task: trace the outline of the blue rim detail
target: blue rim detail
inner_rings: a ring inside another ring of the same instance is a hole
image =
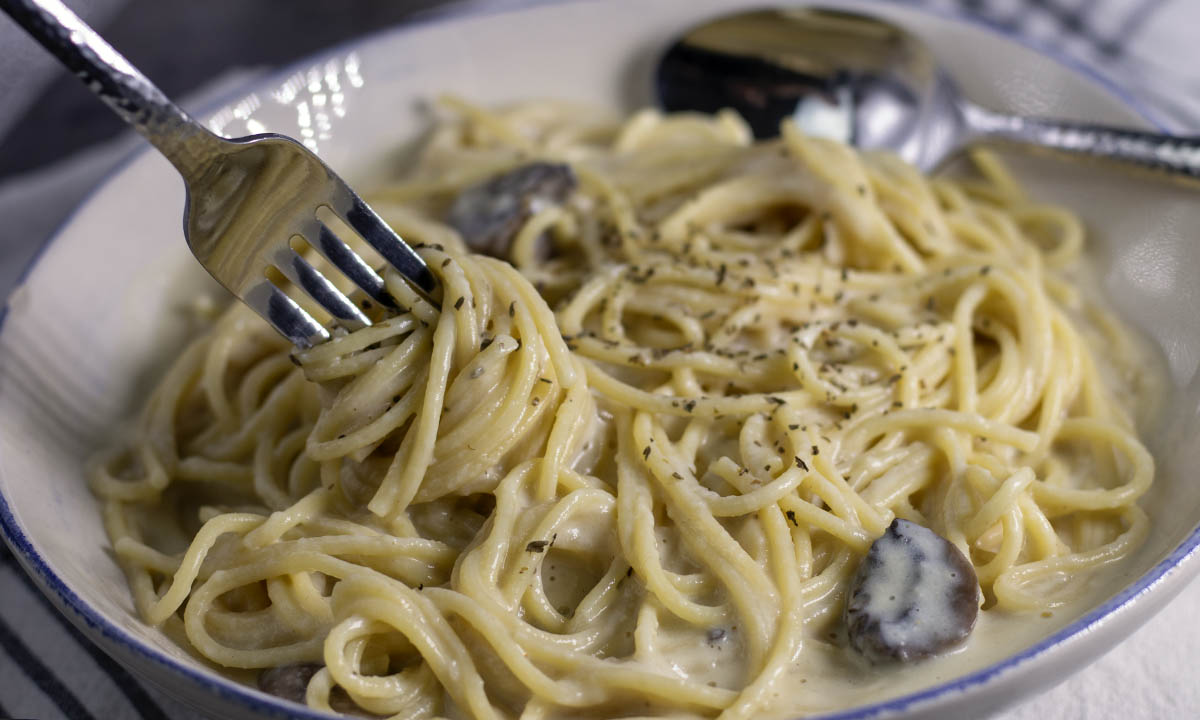
[[[272,697],[209,671],[200,671],[145,645],[95,611],[61,580],[35,550],[17,520],[6,498],[0,493],[0,533],[20,563],[55,607],[76,625],[94,632],[124,651],[141,656],[191,682],[195,687],[255,712],[281,718],[301,718],[305,720],[335,720],[339,717]],[[1200,526],[1196,529],[1166,557],[1129,586],[1087,614],[1025,650],[978,671],[916,693],[849,710],[810,716],[805,720],[868,720],[904,711],[984,685],[997,676],[1011,672],[1055,646],[1079,639],[1147,592],[1183,572],[1183,566],[1200,556]],[[469,17],[485,17],[520,12],[533,7],[599,1],[595,0],[570,0],[560,3],[549,0],[538,0],[523,7],[476,10],[461,6],[440,14],[354,38],[291,64],[263,78],[252,80],[246,88],[230,93],[196,114],[202,118],[246,96],[249,87],[258,87],[286,79],[297,72],[354,48]],[[1009,33],[999,26],[961,14],[903,5],[906,9],[961,23],[994,35],[1039,54],[1092,83],[1162,132],[1166,128],[1157,116],[1099,71],[1062,54]],[[22,271],[14,287],[23,284],[52,243],[105,186],[150,148],[142,147],[131,151],[106,175],[39,248]],[[10,308],[7,302],[0,310],[0,328],[2,332]]]

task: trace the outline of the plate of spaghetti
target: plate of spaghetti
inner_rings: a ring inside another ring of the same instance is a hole
[[[1200,490],[1187,477],[1196,459],[1200,296],[1187,287],[1200,255],[1181,229],[1200,219],[1181,186],[1013,151],[977,148],[931,178],[887,154],[860,152],[783,127],[780,139],[756,142],[738,115],[667,115],[646,106],[650,58],[684,27],[734,2],[561,4],[383,32],[264,80],[208,118],[212,129],[231,136],[270,130],[296,135],[347,174],[440,278],[435,303],[385,273],[392,308],[357,297],[373,324],[300,352],[212,286],[178,240],[177,189],[159,158],[140,154],[108,181],[59,233],[11,299],[0,338],[0,520],[6,539],[51,600],[104,649],[168,691],[210,713],[241,716],[445,718],[740,718],[978,716],[1048,686],[1128,634],[1194,575]],[[901,8],[845,3],[887,14],[930,42],[972,96],[1004,110],[1126,123],[1145,122],[1098,82],[978,27]]]

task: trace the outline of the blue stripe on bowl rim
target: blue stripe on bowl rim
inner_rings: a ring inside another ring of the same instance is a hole
[[[340,717],[277,698],[209,671],[190,666],[146,644],[84,602],[52,569],[31,543],[5,497],[0,492],[0,534],[27,573],[56,608],[85,633],[94,633],[120,651],[139,656],[191,683],[193,687],[262,715],[309,720],[332,720]],[[805,720],[870,720],[930,705],[940,699],[951,699],[1021,667],[1055,647],[1076,641],[1126,610],[1135,600],[1160,587],[1157,599],[1164,606],[1200,569],[1200,526],[1196,527],[1172,552],[1134,582],[1091,611],[1036,644],[983,669],[915,693],[848,710],[809,716]],[[306,69],[366,45],[387,42],[404,35],[469,17],[474,18],[510,14],[544,6],[595,3],[602,0],[531,0],[516,7],[476,9],[462,4],[397,26],[358,36],[292,63],[268,75],[248,81],[246,85],[203,108],[196,116],[207,117],[249,95],[255,88],[268,87]],[[1096,68],[966,13],[944,11],[905,4],[903,9],[957,22],[999,37],[1041,55],[1101,89],[1157,129],[1166,132],[1160,117]],[[14,287],[22,285],[53,242],[108,183],[151,148],[143,147],[131,151],[109,172],[39,248],[22,271]],[[174,698],[186,703],[178,691],[149,679]],[[0,310],[0,333],[10,310],[7,302]],[[880,7],[896,7],[896,3],[868,0]],[[144,678],[143,671],[136,667],[131,669]],[[112,649],[101,644],[101,648],[113,655]]]

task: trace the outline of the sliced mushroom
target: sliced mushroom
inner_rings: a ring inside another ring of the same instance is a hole
[[[454,201],[447,216],[447,222],[458,231],[473,251],[507,259],[514,238],[522,226],[532,215],[545,207],[563,203],[577,185],[577,180],[569,165],[535,162],[503,173],[463,190]]]
[[[304,704],[308,685],[313,676],[325,666],[320,664],[307,662],[284,665],[266,669],[261,672],[258,677],[258,685],[259,689],[272,695],[298,703]]]
[[[844,617],[851,645],[872,663],[895,661],[907,662],[934,655],[961,643],[972,630],[978,613],[979,599],[978,581],[972,565],[954,545],[936,533],[915,523],[897,518],[873,544],[852,580]]]

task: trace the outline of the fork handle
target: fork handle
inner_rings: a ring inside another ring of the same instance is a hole
[[[203,170],[214,156],[221,141],[166,97],[159,89],[60,0],[0,0],[0,8],[58,59],[115,112],[164,154],[185,177],[194,177]]]

